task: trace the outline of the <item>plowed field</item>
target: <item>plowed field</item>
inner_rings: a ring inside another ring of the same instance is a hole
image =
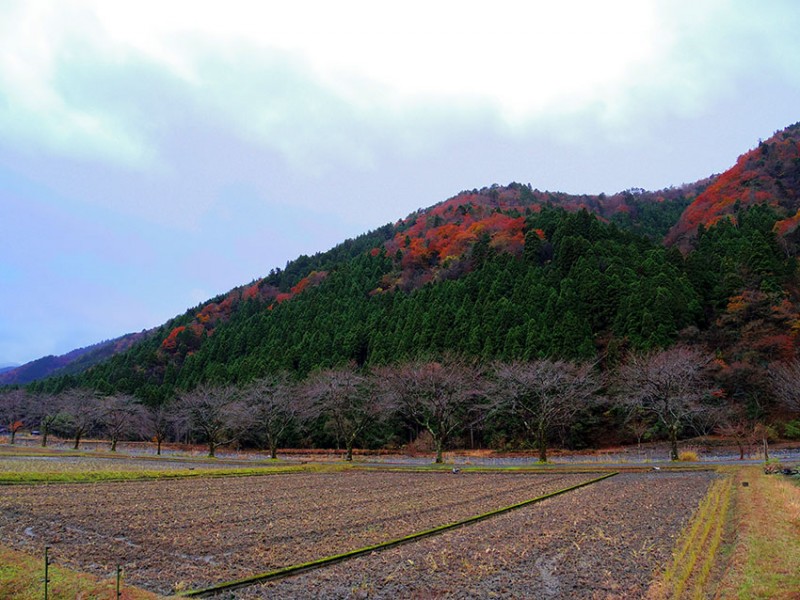
[[[120,563],[128,583],[165,594],[181,588],[193,588],[264,572],[385,541],[523,501],[594,478],[590,474],[348,472],[306,473],[249,477],[107,483],[0,486],[0,534],[6,545],[39,554],[47,544],[56,563],[108,577]],[[471,526],[444,537],[330,568],[332,573],[356,573],[354,583],[340,583],[325,592],[327,574],[320,574],[285,583],[275,597],[310,597],[303,584],[314,590],[312,595],[346,596],[364,580],[358,571],[384,565],[368,580],[375,589],[393,589],[407,576],[419,576],[424,587],[429,567],[424,557],[411,564],[404,552],[425,552],[445,568],[497,574],[502,565],[527,566],[518,559],[541,560],[530,551],[532,541],[555,538],[567,551],[604,527],[602,507],[619,517],[634,507],[662,520],[668,512],[663,526],[645,536],[667,547],[708,483],[697,476],[678,487],[661,485],[655,493],[645,484],[609,488],[598,484],[567,494],[566,508],[548,501],[548,509],[520,509],[515,516]],[[468,580],[448,576],[435,584],[459,590]],[[563,531],[538,528],[539,521],[575,525]],[[666,502],[663,494],[676,495],[677,502]],[[616,558],[607,555],[602,561],[609,567]],[[542,560],[559,560],[559,553]],[[274,594],[262,588],[255,594]],[[435,558],[445,547],[447,555]],[[637,551],[649,552],[646,544]]]
[[[645,598],[654,575],[668,564],[676,539],[707,491],[713,475],[708,473],[663,473],[623,474],[500,516],[407,545],[376,553],[284,580],[236,591],[236,598],[321,598],[405,598],[634,599]]]

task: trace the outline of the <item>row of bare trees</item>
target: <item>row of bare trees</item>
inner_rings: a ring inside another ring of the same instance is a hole
[[[0,424],[6,429],[11,441],[23,427],[39,428],[44,446],[50,433],[71,437],[77,450],[85,435],[99,435],[110,441],[112,452],[123,439],[150,439],[156,442],[159,455],[163,441],[193,439],[207,444],[209,456],[214,456],[218,447],[246,438],[260,441],[274,459],[291,426],[322,419],[344,449],[348,461],[368,430],[389,418],[428,433],[436,452],[436,463],[456,436],[490,418],[518,422],[528,439],[538,450],[540,460],[546,461],[548,444],[555,432],[568,426],[579,412],[603,402],[622,411],[631,429],[639,439],[646,429],[656,426],[669,438],[671,459],[678,459],[678,440],[682,431],[691,424],[730,433],[742,424],[734,408],[715,397],[706,371],[711,359],[694,348],[679,346],[642,356],[633,356],[612,376],[602,378],[593,364],[542,359],[485,365],[452,355],[439,360],[421,360],[363,371],[351,366],[318,371],[300,383],[285,375],[268,376],[242,387],[202,385],[178,395],[169,405],[146,408],[132,396],[119,394],[101,397],[88,390],[73,389],[58,396],[32,395],[20,389],[0,394]],[[800,413],[800,362],[773,368],[773,393],[789,409]]]

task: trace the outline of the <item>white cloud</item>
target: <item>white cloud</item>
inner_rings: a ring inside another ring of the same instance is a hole
[[[328,168],[340,161],[369,168],[376,143],[393,143],[405,149],[436,148],[437,131],[488,125],[508,135],[535,130],[554,131],[577,116],[595,122],[614,139],[634,135],[650,114],[698,114],[719,94],[731,89],[740,70],[769,68],[798,79],[800,47],[794,33],[791,3],[641,0],[538,2],[424,2],[417,0],[391,5],[366,1],[312,2],[126,2],[18,2],[6,6],[0,28],[0,125],[5,139],[69,156],[98,159],[140,168],[168,161],[158,144],[181,119],[199,119],[281,153],[296,166]],[[111,94],[99,100],[92,97],[105,77],[117,83],[136,76],[143,67],[168,83],[163,102],[181,104],[179,109],[159,105],[133,86],[130,99]],[[74,71],[85,77],[75,84]]]

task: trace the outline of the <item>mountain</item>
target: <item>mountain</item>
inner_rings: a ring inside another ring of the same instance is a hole
[[[146,332],[129,334],[86,347],[77,349],[60,356],[46,356],[27,363],[23,365],[0,369],[0,385],[6,385],[25,384],[48,377],[82,372],[93,365],[103,361],[117,353],[125,351],[146,336]]]
[[[800,163],[796,158],[798,126],[792,126],[743,156],[730,171],[690,185],[653,192],[634,189],[612,195],[572,195],[543,191],[518,183],[464,191],[444,201],[313,256],[302,256],[265,276],[190,309],[137,341],[128,349],[81,372],[64,373],[33,385],[33,389],[56,391],[77,384],[132,393],[155,404],[199,383],[245,382],[270,372],[286,370],[301,378],[315,369],[352,361],[360,365],[380,365],[430,353],[456,352],[488,359],[527,359],[545,356],[599,360],[604,369],[632,350],[641,351],[685,341],[704,346],[718,355],[719,379],[731,397],[749,397],[761,390],[764,364],[796,353],[800,336],[800,310],[792,220],[795,216]]]
[[[463,192],[446,201],[312,257],[303,256],[264,277],[193,308],[164,325],[127,352],[95,366],[81,376],[51,379],[40,387],[53,390],[78,383],[106,390],[120,389],[157,402],[169,397],[175,388],[191,387],[200,381],[244,381],[270,371],[288,370],[301,376],[316,368],[351,360],[361,364],[378,364],[426,352],[457,351],[492,358],[555,354],[572,357],[592,355],[618,334],[622,340],[629,335],[633,344],[666,343],[702,313],[689,280],[673,263],[682,261],[656,242],[703,185],[652,193],[635,190],[609,196],[570,196],[539,191],[518,183]],[[597,306],[595,301],[610,293],[607,306]],[[648,312],[656,301],[659,305],[655,320]],[[669,291],[664,298],[653,296],[658,288]],[[625,288],[639,290],[630,297],[623,297]]]
[[[0,366],[0,374],[2,374],[18,367],[20,365],[7,365],[3,366]]]
[[[795,233],[800,222],[800,122],[759,143],[757,147],[739,157],[735,166],[718,177],[692,202],[666,236],[665,243],[669,245],[675,244],[684,251],[688,250],[697,239],[699,226],[708,227],[724,219],[731,219],[735,224],[735,215],[740,209],[761,204],[771,207],[783,218],[776,223],[776,232],[785,237],[791,237],[794,243]]]

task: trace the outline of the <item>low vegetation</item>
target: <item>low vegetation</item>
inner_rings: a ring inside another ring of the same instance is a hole
[[[779,475],[766,475],[759,469],[755,467],[739,470],[735,476],[735,487],[736,491],[732,518],[733,536],[728,550],[727,565],[718,594],[722,599],[786,599],[800,597],[800,482],[796,477],[792,478]]]
[[[709,575],[718,558],[717,554],[728,517],[731,498],[732,480],[728,477],[714,483],[697,510],[677,546],[672,562],[658,582],[650,589],[650,597],[659,600],[688,598],[704,598],[709,584]]]
[[[19,600],[41,600],[44,593],[44,556],[36,558],[27,553],[16,551],[0,545],[0,598]],[[54,600],[70,600],[82,598],[86,599],[103,600],[116,598],[116,578],[99,578],[89,574],[81,573],[52,564],[49,568],[48,597]],[[158,600],[160,596],[143,590],[127,586],[122,579],[120,600]]]

